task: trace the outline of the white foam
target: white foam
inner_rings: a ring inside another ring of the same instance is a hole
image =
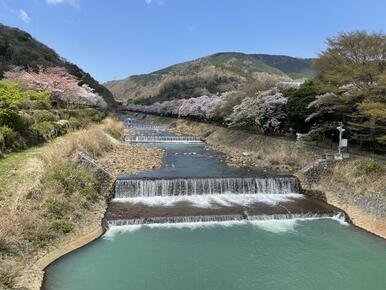
[[[295,232],[295,228],[298,224],[298,219],[289,219],[287,220],[268,220],[250,221],[251,224],[263,230],[274,233],[282,233]]]
[[[299,217],[300,218],[282,219],[260,220],[250,221],[251,224],[256,226],[263,230],[275,233],[279,233],[296,232],[295,228],[300,224],[299,222],[303,221],[322,220],[324,219],[333,220],[338,222],[342,225],[347,226],[350,224],[345,221],[345,216],[341,213],[339,213],[334,216],[330,217],[324,216],[316,217],[318,216],[310,217],[303,217],[305,218]]]
[[[338,214],[332,217],[331,219],[339,222],[342,225],[347,226],[351,225],[346,221],[344,214],[342,213],[338,213]]]
[[[118,234],[122,234],[136,231],[145,228],[153,229],[160,228],[167,229],[171,228],[178,229],[188,229],[193,230],[201,228],[224,227],[230,227],[250,224],[266,231],[279,234],[282,233],[287,233],[296,232],[296,227],[299,226],[301,221],[326,220],[331,220],[336,221],[345,226],[350,225],[345,220],[343,214],[340,213],[332,217],[312,217],[288,219],[256,220],[245,220],[221,221],[199,222],[170,223],[154,224],[133,225],[117,226],[111,226],[104,235],[103,238],[108,239],[113,239]]]
[[[193,222],[175,223],[149,224],[135,225],[115,226],[111,226],[106,232],[103,236],[103,238],[108,239],[112,239],[118,234],[122,234],[136,231],[140,229],[147,228],[152,229],[161,228],[166,229],[170,228],[179,229],[186,229],[193,230],[201,228],[224,227],[228,227],[246,224],[250,221],[244,220],[241,221],[221,221],[199,222]]]
[[[103,238],[105,239],[112,240],[117,234],[121,234],[131,232],[137,231],[143,227],[143,225],[132,225],[128,226],[112,226],[104,233]]]
[[[187,203],[194,207],[203,208],[215,208],[221,206],[229,207],[230,206],[246,206],[257,203],[263,203],[271,205],[275,205],[281,202],[286,202],[305,197],[301,194],[291,193],[289,194],[224,194],[202,195],[178,196],[165,196],[143,197],[121,198],[116,198],[112,201],[119,202],[129,202],[135,204],[141,203],[147,206],[164,206],[169,207],[174,206],[178,203]]]

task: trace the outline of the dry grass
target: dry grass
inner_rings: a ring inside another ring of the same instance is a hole
[[[41,147],[24,152],[14,154],[10,156],[10,163],[6,158],[0,161],[0,167],[9,170],[6,174],[0,173],[0,180],[1,186],[0,194],[0,289],[11,287],[17,279],[18,272],[29,265],[39,253],[47,252],[51,247],[100,224],[106,204],[106,197],[110,192],[105,187],[101,187],[97,177],[87,170],[76,166],[75,162],[80,151],[85,152],[96,159],[119,160],[117,153],[133,152],[129,157],[135,157],[135,161],[140,163],[136,170],[151,169],[159,164],[162,154],[156,154],[149,148],[143,152],[138,150],[134,152],[131,146],[124,146],[119,140],[124,132],[122,123],[112,118],[108,118],[98,125],[92,125],[87,128],[66,135],[50,142]],[[130,160],[126,159],[125,165],[116,164],[119,169],[130,172]],[[151,159],[150,163],[146,163],[146,159]],[[110,166],[114,170],[114,163]]]
[[[316,186],[332,192],[339,192],[348,194],[354,196],[362,196],[371,197],[375,196],[382,197],[386,200],[386,161],[371,159],[363,157],[357,157],[357,158],[344,162],[339,163],[320,180]]]

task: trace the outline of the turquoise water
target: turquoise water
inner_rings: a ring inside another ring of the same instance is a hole
[[[193,224],[189,227],[178,225],[126,228],[126,232],[115,232],[111,229],[105,237],[76,252],[62,258],[48,268],[45,284],[46,289],[64,290],[109,289],[113,290],[130,289],[165,290],[174,289],[199,290],[268,289],[359,289],[386,289],[386,245],[384,241],[348,225],[344,225],[334,220],[292,221],[268,221],[252,223],[234,222],[211,224]]]
[[[303,290],[348,289],[386,289],[386,242],[354,227],[333,219],[249,221],[211,223],[173,224],[121,227],[112,227],[105,236],[81,249],[63,257],[49,266],[46,270],[44,289],[49,290],[220,290],[285,289]],[[138,173],[135,178],[148,177],[210,177],[264,175],[269,173],[251,171],[247,169],[229,168],[223,160],[223,156],[203,145],[169,144],[145,146],[159,146],[165,149],[166,153],[160,170]],[[164,206],[156,212],[161,216],[169,216],[172,205]],[[299,210],[299,208],[288,203],[277,204],[287,210],[293,208]],[[193,206],[208,208],[198,201]],[[300,199],[293,202],[304,206]],[[304,213],[308,212],[309,208],[304,208]],[[110,205],[109,210],[115,210]]]

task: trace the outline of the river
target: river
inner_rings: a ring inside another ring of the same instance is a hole
[[[278,176],[268,173],[228,167],[220,154],[207,148],[204,143],[170,143],[174,134],[156,131],[138,131],[140,142],[157,137],[155,141],[160,142],[164,136],[168,136],[167,143],[139,143],[138,146],[156,146],[165,148],[166,152],[161,170],[120,176],[116,186],[116,195],[106,212],[106,222],[109,228],[103,237],[88,245],[55,261],[46,270],[44,289],[54,290],[121,289],[145,290],[182,289],[190,290],[283,289],[386,289],[386,242],[345,222],[343,214],[337,209],[302,195],[296,178],[289,176]],[[181,135],[176,140],[181,141]]]

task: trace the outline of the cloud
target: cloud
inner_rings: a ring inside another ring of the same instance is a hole
[[[46,0],[47,4],[51,5],[66,4],[67,4],[77,9],[81,8],[80,7],[78,0]]]
[[[144,0],[147,5],[155,4],[158,5],[162,5],[164,3],[163,0]]]
[[[30,23],[31,19],[27,12],[23,10],[19,10],[18,15],[21,20],[26,23]]]

